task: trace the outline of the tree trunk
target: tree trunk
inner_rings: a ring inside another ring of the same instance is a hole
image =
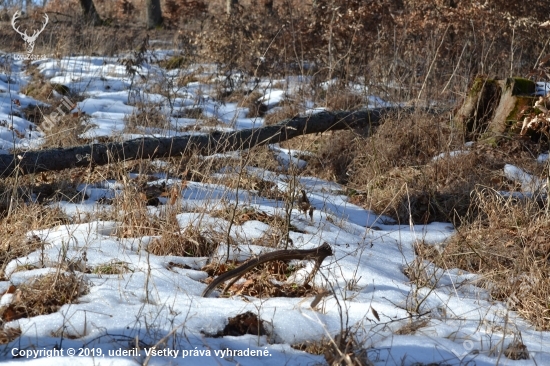
[[[147,25],[147,29],[156,28],[162,24],[162,14],[161,9],[160,0],[146,0],[146,7]]]
[[[238,5],[238,0],[226,0],[226,12],[229,16],[231,14],[233,9],[236,6],[234,5]]]
[[[98,13],[92,0],[80,0],[80,3],[83,14],[86,20],[90,21],[93,25],[99,25],[103,22],[102,21]]]
[[[259,128],[242,130],[230,132],[214,132],[210,134],[180,136],[172,138],[140,138],[119,143],[94,144],[61,149],[54,149],[21,153],[15,156],[6,154],[0,155],[0,177],[8,177],[17,170],[21,175],[49,171],[58,171],[63,169],[93,165],[105,165],[110,163],[130,160],[147,159],[175,156],[187,153],[198,153],[204,155],[252,148],[257,145],[278,143],[302,135],[337,130],[361,128],[371,128],[378,125],[383,115],[393,112],[411,112],[413,108],[391,107],[351,112],[347,111],[337,112],[323,112],[303,117],[297,117],[281,121],[277,124]]]

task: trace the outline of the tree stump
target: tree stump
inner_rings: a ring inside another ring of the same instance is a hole
[[[455,124],[463,128],[467,138],[471,140],[501,136],[507,133],[517,133],[514,128],[518,119],[524,110],[533,106],[536,100],[535,94],[536,84],[532,81],[520,78],[508,78],[504,80],[491,79],[485,76],[477,76],[474,80],[464,101],[454,118]]]

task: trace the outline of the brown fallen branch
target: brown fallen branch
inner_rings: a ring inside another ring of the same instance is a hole
[[[257,145],[279,143],[301,135],[346,129],[365,128],[370,128],[379,124],[383,115],[392,112],[409,112],[413,108],[391,107],[358,111],[325,112],[283,120],[277,124],[263,127],[229,132],[215,132],[208,134],[192,134],[168,138],[159,138],[147,137],[135,139],[119,143],[101,143],[65,148],[23,152],[14,155],[8,154],[0,154],[0,177],[7,177],[18,171],[20,175],[50,171],[57,171],[77,167],[85,167],[91,165],[104,165],[115,162],[176,156],[189,152],[197,153],[205,155],[252,148]]]
[[[251,259],[238,267],[222,274],[209,284],[207,288],[203,292],[201,296],[206,298],[220,284],[232,278],[234,278],[225,287],[222,293],[226,291],[229,287],[237,281],[247,272],[259,265],[270,261],[281,260],[298,260],[315,259],[316,263],[314,268],[305,281],[304,284],[309,283],[313,278],[320,267],[321,264],[327,256],[333,255],[330,245],[325,242],[320,246],[316,248],[307,250],[283,250],[267,253]]]

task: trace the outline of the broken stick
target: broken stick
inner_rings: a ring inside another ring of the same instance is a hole
[[[281,260],[298,260],[315,259],[316,263],[314,268],[304,283],[306,284],[310,282],[320,267],[321,264],[327,256],[334,255],[329,244],[325,242],[320,246],[316,248],[307,250],[284,250],[276,251],[260,255],[260,256],[250,259],[239,267],[224,273],[211,282],[201,295],[203,297],[208,297],[211,292],[220,284],[232,278],[234,279],[224,288],[224,292],[247,272],[259,265],[270,261]]]

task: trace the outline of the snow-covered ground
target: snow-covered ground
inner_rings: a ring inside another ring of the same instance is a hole
[[[350,203],[339,185],[312,177],[298,177],[298,185],[306,190],[315,209],[312,221],[296,209],[292,213],[291,225],[298,230],[289,233],[296,249],[311,249],[326,241],[333,248],[334,256],[327,258],[314,280],[316,286],[326,288],[328,293],[314,309],[310,305],[314,298],[258,298],[239,296],[219,299],[219,291],[208,298],[201,297],[207,274],[200,270],[208,258],[157,256],[145,251],[154,237],[120,238],[116,233],[120,222],[94,221],[82,224],[67,224],[28,233],[28,237],[38,237],[46,243],[44,249],[12,261],[5,267],[8,281],[0,282],[0,294],[4,294],[11,285],[19,286],[37,276],[58,271],[60,262],[80,262],[85,254],[88,269],[112,263],[123,263],[127,272],[116,275],[82,273],[89,287],[89,293],[81,297],[77,303],[63,306],[57,313],[7,322],[3,328],[21,328],[22,336],[0,348],[1,364],[112,365],[236,365],[305,365],[326,364],[324,357],[296,350],[290,345],[332,337],[348,327],[373,365],[534,365],[550,365],[550,333],[536,331],[501,302],[492,301],[486,291],[475,286],[477,277],[454,268],[441,269],[417,260],[413,245],[419,241],[442,247],[454,231],[450,223],[433,223],[423,226],[404,226]],[[214,99],[214,88],[206,82],[193,82],[181,87],[172,87],[170,99],[147,88],[177,78],[177,70],[166,71],[156,65],[144,65],[137,71],[144,76],[132,81],[116,58],[73,57],[64,59],[36,61],[36,65],[45,78],[86,96],[75,108],[90,116],[88,129],[83,137],[124,136],[124,117],[137,112],[139,101],[156,103],[172,124],[167,131],[142,131],[146,134],[172,135],[184,133],[182,127],[201,123],[194,119],[177,117],[184,108],[200,106],[203,116],[214,118],[234,129],[262,126],[263,118],[246,118],[246,109],[234,103],[221,104]],[[183,212],[176,216],[182,230],[190,226],[205,232],[226,232],[229,224],[225,219],[197,212],[197,208],[216,208],[236,202],[271,216],[285,216],[283,204],[247,191],[236,191],[220,185],[187,182],[180,194]],[[0,74],[0,122],[0,148],[5,152],[14,147],[38,146],[43,135],[20,112],[22,108],[39,103],[19,92],[29,78],[20,62],[11,62],[11,73]],[[242,260],[270,249],[252,244],[271,228],[263,222],[251,220],[231,228],[231,236],[240,245],[232,249],[233,258]],[[57,203],[67,214],[76,218],[83,213],[108,210],[110,206],[97,202],[102,197],[113,197],[120,193],[121,184],[107,184],[78,187],[87,192],[87,199],[79,203]],[[225,327],[229,318],[249,310],[266,323],[267,336],[212,337]],[[261,102],[273,108],[300,83],[300,77],[279,82],[286,90],[271,88],[272,82],[263,83]],[[251,167],[247,173],[275,183],[282,192],[287,191],[289,182],[283,170],[275,173]],[[531,359],[514,361],[505,357],[504,350],[521,336]],[[404,274],[409,267],[423,270],[431,285],[420,288]],[[272,146],[283,165],[306,163],[296,158],[297,153]],[[527,182],[532,180],[514,167],[507,166],[506,172]],[[147,183],[174,185],[181,183],[179,179],[167,177]],[[289,282],[306,276],[314,265],[308,262]],[[150,215],[162,215],[170,204],[149,208]],[[0,299],[0,306],[6,306],[14,299],[10,293]],[[202,76],[214,76],[206,64]],[[384,103],[373,96],[369,101]]]

